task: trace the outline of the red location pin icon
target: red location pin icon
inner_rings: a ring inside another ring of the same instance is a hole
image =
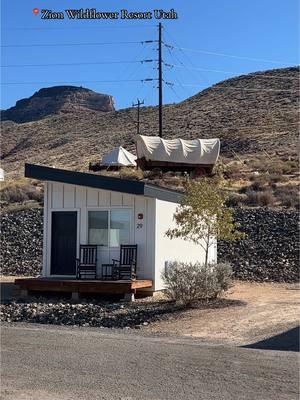
[[[37,15],[39,13],[39,9],[38,8],[34,8],[33,11],[34,15]]]

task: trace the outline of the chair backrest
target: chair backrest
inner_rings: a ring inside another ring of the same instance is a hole
[[[136,266],[137,260],[137,245],[121,245],[120,248],[120,265],[126,266],[127,265],[131,265]]]
[[[96,265],[97,263],[97,246],[95,245],[80,245],[80,264],[83,265]]]

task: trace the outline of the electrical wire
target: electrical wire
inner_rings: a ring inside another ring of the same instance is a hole
[[[187,47],[172,46],[177,49],[182,50],[198,53],[209,55],[217,56],[226,57],[245,60],[263,62],[267,63],[280,64],[297,65],[297,62],[288,62],[276,60],[266,59],[257,58],[244,56],[235,55],[233,54],[221,53],[209,51],[199,49],[185,48]]]
[[[232,71],[219,70],[213,69],[209,69],[198,67],[189,67],[185,66],[185,68],[198,71],[203,71],[227,74],[228,74],[249,75],[254,74],[254,72],[250,72]],[[259,73],[255,73],[256,77],[264,77],[274,79],[287,79],[298,80],[299,82],[299,76],[298,78],[294,77],[280,76],[276,76]],[[184,66],[183,65],[173,64],[173,67],[180,68],[184,68]]]
[[[96,65],[117,64],[128,64],[143,63],[143,60],[134,60],[130,61],[113,61],[93,62],[83,62],[65,63],[61,63],[41,64],[24,64],[4,65],[0,66],[0,68],[5,68],[26,67],[44,67],[61,66],[65,66],[86,65]]]
[[[130,82],[140,82],[143,80],[139,79],[134,79],[130,80],[91,80],[67,81],[53,81],[25,82],[1,82],[1,85],[19,85],[34,84],[32,85],[39,84],[56,84],[75,83],[79,84],[82,83],[111,83]]]
[[[19,48],[32,47],[54,47],[75,46],[89,46],[108,45],[129,44],[142,44],[142,42],[140,41],[121,41],[119,42],[102,42],[82,43],[62,43],[42,44],[24,44],[18,45],[20,44],[5,45],[1,45],[2,48],[8,48],[15,47]]]

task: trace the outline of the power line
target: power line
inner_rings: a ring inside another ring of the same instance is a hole
[[[70,81],[49,81],[29,82],[1,82],[1,85],[17,85],[36,84],[56,84],[75,83],[79,84],[82,83],[111,83],[130,82],[141,82],[144,80],[138,79],[133,79],[129,80],[90,80]]]
[[[256,77],[264,77],[274,79],[287,79],[298,80],[300,79],[295,77],[281,76],[276,76],[259,73],[252,72],[232,71],[219,70],[213,69],[209,69],[198,67],[189,67],[182,65],[174,64],[171,66],[178,68],[184,68],[192,70],[201,71],[213,72],[227,74],[232,74],[247,75],[256,74]]]
[[[276,64],[280,64],[297,65],[297,62],[287,62],[276,60],[265,59],[249,57],[244,56],[240,56],[232,54],[214,52],[210,51],[204,51],[206,50],[187,48],[185,47],[171,46],[176,49],[188,51],[198,53],[216,56],[226,57],[246,60],[263,62]]]
[[[64,63],[60,63],[40,64],[22,64],[6,65],[0,66],[0,68],[29,67],[44,67],[61,66],[82,65],[93,65],[120,64],[132,64],[139,63],[150,62],[150,60],[133,60],[131,61],[113,61],[93,62],[84,62]]]
[[[121,41],[119,42],[103,42],[83,43],[62,43],[42,44],[26,44],[18,45],[20,44],[6,45],[1,45],[2,48],[19,47],[17,48],[28,47],[53,47],[74,46],[86,46],[103,45],[107,45],[128,44],[142,44],[147,42],[135,41]]]
[[[180,50],[183,55],[188,61],[191,65],[192,67],[196,67],[195,66],[193,62],[189,56],[182,50]],[[200,76],[200,79],[207,83],[208,83],[204,76],[198,72],[198,76],[195,76],[197,75],[193,73],[197,80]],[[172,37],[168,31],[167,34],[174,43],[179,47],[180,47]],[[171,49],[173,49],[173,47],[172,46],[168,46],[166,45],[169,49],[169,53],[172,55]],[[181,60],[180,61],[176,55],[175,55],[179,62],[182,66],[186,66],[185,65]],[[192,70],[191,70],[192,72],[194,71]]]

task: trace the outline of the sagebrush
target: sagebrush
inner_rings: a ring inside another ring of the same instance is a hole
[[[229,263],[209,264],[206,266],[199,263],[193,263],[173,262],[168,265],[162,276],[165,286],[165,290],[166,294],[170,299],[175,301],[180,304],[189,305],[199,300],[207,299],[215,299],[223,292],[227,291],[232,285],[232,269]]]

